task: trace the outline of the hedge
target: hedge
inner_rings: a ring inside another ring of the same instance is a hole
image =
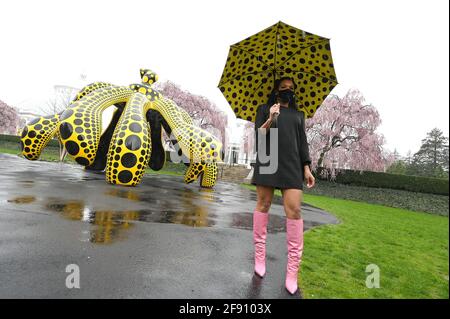
[[[393,174],[381,172],[364,171],[343,169],[338,169],[336,172],[336,177],[334,181],[337,183],[350,185],[371,187],[380,188],[385,188],[403,190],[422,193],[428,193],[442,195],[449,195],[449,180],[445,179],[431,178],[419,176],[404,175],[398,174]],[[318,168],[316,172],[319,179],[327,180],[328,178],[320,176],[327,176],[324,168]]]

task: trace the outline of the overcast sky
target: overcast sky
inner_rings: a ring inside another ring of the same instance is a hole
[[[427,132],[436,126],[449,136],[449,5],[447,0],[331,1],[274,1],[231,1],[44,1],[35,1],[9,1],[0,3],[0,99],[17,108],[37,111],[53,92],[54,85],[80,86],[95,81],[106,81],[121,85],[139,82],[139,67],[155,69],[161,80],[171,79],[185,89],[208,98],[233,117],[231,109],[217,87],[227,57],[229,46],[281,20],[300,29],[329,38],[339,85],[331,92],[342,96],[352,87],[360,89],[368,102],[374,105],[381,115],[382,123],[378,131],[386,137],[388,150],[396,149],[404,156],[409,150],[416,152]],[[86,74],[86,79],[82,81],[81,74]]]

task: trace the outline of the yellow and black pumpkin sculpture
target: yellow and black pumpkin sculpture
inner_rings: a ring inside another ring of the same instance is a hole
[[[187,112],[155,90],[150,87],[157,79],[157,75],[148,69],[140,69],[142,82],[125,87],[102,82],[93,83],[83,88],[63,113],[34,119],[24,127],[21,137],[22,156],[30,160],[37,160],[49,141],[56,136],[60,141],[69,155],[79,164],[90,170],[105,171],[107,183],[134,186],[139,184],[146,168],[149,167],[153,170],[161,170],[167,158],[162,143],[162,129],[174,137],[180,153],[186,160],[187,168],[184,181],[190,183],[200,178],[200,186],[205,187],[213,187],[217,179],[217,162],[223,158],[222,143],[210,133],[195,126]],[[102,112],[113,104],[117,108],[107,129],[101,135],[102,125]]]

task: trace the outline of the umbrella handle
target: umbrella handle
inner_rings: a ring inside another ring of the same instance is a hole
[[[273,119],[272,123],[274,129],[275,128],[277,127],[277,119],[279,115],[279,113],[274,113],[273,115]]]

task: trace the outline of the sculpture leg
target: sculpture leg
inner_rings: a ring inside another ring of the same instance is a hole
[[[99,143],[102,124],[101,114],[105,109],[114,104],[126,102],[133,93],[129,88],[123,87],[106,87],[98,89],[71,103],[68,109],[65,110],[60,117],[61,121],[59,128],[61,139],[69,155],[75,159],[77,163],[86,166],[92,165],[95,159]]]
[[[21,145],[22,155],[26,158],[30,160],[36,160],[39,158],[42,151],[47,145],[52,138],[57,134],[57,130],[59,123],[59,114],[43,117],[39,117],[32,120],[26,125],[22,131],[21,138]]]
[[[140,181],[144,173],[149,161],[152,149],[150,133],[150,128],[145,118],[146,110],[145,106],[147,102],[145,95],[138,93],[133,93],[126,105],[117,125],[111,140],[110,147],[108,152],[106,168],[106,180],[110,183],[131,186],[137,185]]]

